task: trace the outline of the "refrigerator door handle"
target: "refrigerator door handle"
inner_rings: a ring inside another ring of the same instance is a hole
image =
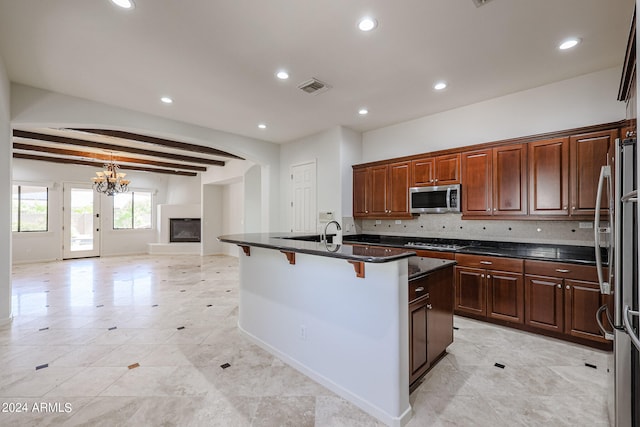
[[[612,341],[614,340],[614,336],[613,332],[609,332],[605,330],[604,326],[601,320],[601,314],[606,311],[608,320],[611,325],[611,320],[609,314],[608,315],[607,305],[605,304],[598,309],[596,315],[596,320],[600,330],[606,340]]]
[[[640,351],[640,339],[636,336],[632,327],[631,322],[629,317],[630,315],[635,316],[640,316],[640,312],[631,310],[631,308],[627,305],[625,305],[623,314],[623,318],[625,329],[630,338],[631,341],[636,348]]]
[[[603,268],[601,256],[601,241],[600,236],[601,232],[609,232],[612,228],[612,224],[609,224],[609,227],[601,230],[600,223],[600,211],[602,204],[602,196],[605,178],[610,181],[611,175],[611,168],[607,164],[606,166],[602,166],[599,177],[595,208],[594,229],[595,251],[596,265],[601,294],[609,295],[611,292],[610,283],[604,281],[603,274]]]
[[[621,202],[625,203],[629,202],[636,203],[638,202],[637,191],[638,190],[634,190],[621,197]]]

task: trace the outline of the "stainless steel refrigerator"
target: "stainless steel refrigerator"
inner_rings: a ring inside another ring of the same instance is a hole
[[[640,426],[640,343],[638,326],[640,303],[640,294],[638,284],[638,215],[637,188],[639,168],[636,150],[636,137],[633,135],[623,140],[616,140],[615,160],[613,164],[602,168],[598,189],[595,224],[595,239],[596,259],[601,290],[607,302],[598,312],[597,319],[605,336],[613,341],[614,351],[608,367],[608,399],[609,419],[612,426],[621,427]],[[609,217],[606,225],[600,223],[599,208],[602,204],[605,190],[609,196]],[[609,274],[604,273],[602,258],[606,252],[609,268]]]

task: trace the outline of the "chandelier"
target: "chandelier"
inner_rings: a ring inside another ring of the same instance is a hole
[[[97,192],[106,194],[108,196],[112,196],[117,193],[127,192],[130,180],[123,179],[127,174],[118,172],[119,167],[114,161],[104,164],[104,171],[95,172],[97,176],[92,178],[93,183],[93,187]]]

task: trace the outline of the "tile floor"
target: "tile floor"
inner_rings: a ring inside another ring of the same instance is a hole
[[[126,256],[13,266],[13,323],[0,327],[0,425],[5,426],[288,426],[376,426],[380,423],[349,403],[279,361],[241,336],[236,329],[238,276],[237,261],[234,257],[164,256]],[[456,318],[455,341],[444,358],[427,376],[410,398],[415,413],[408,427],[437,426],[608,426],[603,391],[608,353],[462,318]],[[495,362],[505,366],[503,370],[494,366]]]

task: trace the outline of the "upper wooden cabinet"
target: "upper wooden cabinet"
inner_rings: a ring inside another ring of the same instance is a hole
[[[353,169],[353,213],[356,218],[413,218],[409,211],[409,196],[408,192],[410,171],[410,161],[371,166]]]
[[[594,132],[570,137],[570,178],[571,192],[570,215],[588,216],[593,217],[595,213],[595,205],[598,183],[601,167],[607,164],[607,158],[613,151],[615,141],[618,136],[618,130],[609,130],[611,131]],[[602,197],[603,202],[608,200],[608,194],[605,190]],[[608,209],[602,209],[601,214],[606,215]]]
[[[467,216],[521,216],[527,214],[527,152],[525,144],[512,144],[491,149],[468,152],[462,154],[463,187],[462,192],[462,213]]]
[[[428,157],[411,161],[411,187],[447,185],[460,183],[460,162],[461,158],[459,153],[454,154],[432,157]]]
[[[529,213],[533,215],[569,215],[569,138],[555,138],[546,140],[532,142],[528,144],[529,197]]]

